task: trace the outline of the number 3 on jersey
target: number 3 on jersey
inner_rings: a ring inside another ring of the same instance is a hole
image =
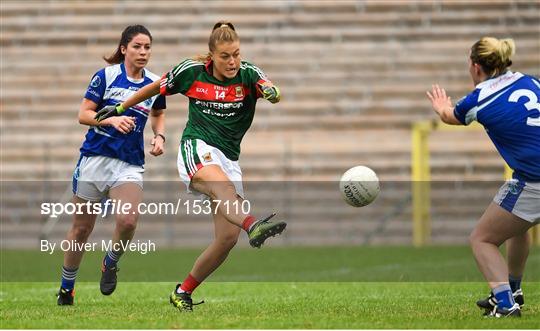
[[[538,103],[538,98],[536,94],[532,91],[527,89],[520,89],[513,92],[510,96],[508,100],[511,102],[518,102],[521,97],[526,97],[528,100],[524,104],[524,105],[528,111],[536,109],[540,112],[540,103]],[[529,117],[527,120],[527,125],[532,126],[540,126],[540,117],[534,118]]]

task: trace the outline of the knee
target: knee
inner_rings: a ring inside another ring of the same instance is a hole
[[[231,182],[227,182],[223,183],[217,183],[211,187],[210,194],[213,199],[219,199],[223,200],[232,199],[236,198],[236,189],[233,183]]]
[[[473,249],[476,244],[477,244],[478,240],[477,235],[476,236],[475,231],[474,231],[469,235],[468,242],[469,240],[469,244]]]
[[[485,244],[489,244],[494,245],[498,247],[502,244],[502,242],[498,242],[495,238],[489,238],[491,237],[487,234],[482,233],[482,232],[476,229],[470,234],[469,239],[469,243],[470,245],[473,249],[479,245]]]
[[[118,230],[122,233],[127,233],[135,231],[137,224],[137,215],[127,214],[125,215],[120,215],[118,216],[116,221]]]
[[[232,234],[223,235],[216,239],[216,241],[220,247],[222,247],[224,250],[229,251],[235,246],[238,241],[239,234],[234,234],[230,233]]]
[[[78,224],[80,225],[74,225],[71,230],[73,238],[80,242],[85,242],[90,235],[93,229],[93,227],[89,225],[84,225]]]
[[[478,243],[482,243],[484,240],[483,236],[482,236],[480,231],[477,231],[479,230],[475,228],[471,233],[469,236],[469,244],[472,246],[474,246],[478,244]]]

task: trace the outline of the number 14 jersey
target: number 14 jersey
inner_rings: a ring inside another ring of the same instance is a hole
[[[160,94],[169,95],[180,93],[186,95],[189,99],[189,111],[187,124],[182,136],[182,140],[191,139],[200,139],[222,151],[230,160],[235,161],[239,158],[241,141],[253,120],[257,99],[261,96],[256,87],[256,83],[264,83],[269,81],[265,74],[257,67],[245,61],[241,62],[240,69],[234,78],[221,81],[212,76],[212,62],[204,63],[190,59],[186,59],[171,70],[162,77],[160,87]]]

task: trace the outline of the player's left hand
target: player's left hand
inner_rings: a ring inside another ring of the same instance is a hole
[[[152,151],[151,149],[150,154],[157,157],[158,156],[163,154],[164,152],[164,140],[162,136],[158,135],[156,135],[151,141]]]
[[[274,85],[265,83],[263,84],[258,83],[257,87],[264,99],[268,100],[272,103],[276,103],[280,101],[280,97],[281,97],[280,91],[278,87]]]

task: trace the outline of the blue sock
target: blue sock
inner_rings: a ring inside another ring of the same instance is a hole
[[[66,268],[64,265],[62,268],[62,272],[61,287],[67,290],[71,290],[74,289],[74,286],[78,268],[72,269]]]
[[[522,277],[515,277],[511,275],[509,275],[509,282],[512,292],[514,292],[521,288],[521,283]]]
[[[116,267],[117,263],[119,260],[123,252],[117,252],[110,250],[109,250],[105,256],[103,262],[104,260],[104,263],[107,267],[112,268]]]
[[[511,289],[509,284],[503,284],[493,289],[493,292],[497,300],[497,304],[498,308],[510,308],[514,306],[514,300]]]

